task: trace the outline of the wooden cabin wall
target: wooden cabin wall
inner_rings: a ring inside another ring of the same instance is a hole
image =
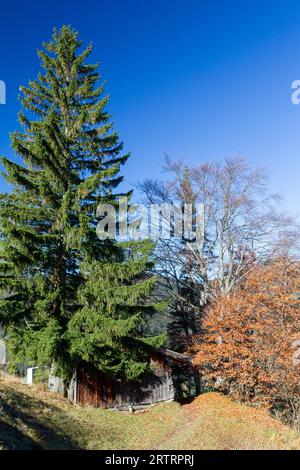
[[[174,398],[174,392],[171,367],[169,367],[164,358],[157,357],[152,359],[152,367],[153,373],[145,375],[139,381],[133,382],[127,382],[123,380],[117,380],[105,375],[89,364],[82,364],[77,370],[77,382],[76,399],[77,403],[92,405],[97,407],[108,408],[127,409],[129,405],[136,406],[146,406],[155,403],[169,400]]]

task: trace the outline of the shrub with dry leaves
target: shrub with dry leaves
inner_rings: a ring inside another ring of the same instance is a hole
[[[249,272],[232,294],[220,297],[207,308],[203,323],[202,333],[194,338],[191,350],[194,356],[194,362],[200,369],[208,385],[227,393],[240,400],[263,403],[271,408],[284,414],[286,418],[299,428],[300,420],[300,366],[297,358],[298,352],[295,347],[300,339],[300,302],[297,294],[300,290],[299,274],[300,264],[290,259],[278,259],[269,264],[259,266]]]

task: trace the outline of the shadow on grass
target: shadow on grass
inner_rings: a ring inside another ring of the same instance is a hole
[[[190,397],[186,397],[180,398],[176,400],[181,406],[187,405],[191,403],[195,400],[196,396],[192,396]]]
[[[38,450],[43,448],[37,444],[34,440],[27,436],[18,429],[12,425],[8,424],[0,419],[0,450]]]
[[[74,438],[70,435],[72,430],[78,430],[80,425],[77,421],[71,418],[59,408],[41,400],[29,396],[8,386],[0,391],[0,448],[17,450],[18,449],[38,450],[39,449],[79,449],[80,447]]]

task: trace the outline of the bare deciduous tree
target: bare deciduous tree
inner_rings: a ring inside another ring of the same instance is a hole
[[[164,169],[169,177],[168,181],[146,180],[137,186],[142,193],[149,204],[173,203],[204,204],[203,237],[192,243],[188,240],[160,239],[157,247],[158,265],[161,272],[178,284],[177,296],[180,291],[180,285],[187,281],[197,292],[195,308],[205,305],[211,296],[229,293],[243,276],[263,260],[267,260],[280,251],[294,249],[298,230],[293,219],[279,210],[281,198],[278,194],[270,194],[268,187],[268,175],[265,169],[251,169],[243,158],[237,156],[220,163],[205,163],[194,166],[187,166],[183,160],[172,161],[168,156],[165,160]]]

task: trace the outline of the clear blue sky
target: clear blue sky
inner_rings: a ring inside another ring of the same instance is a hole
[[[132,153],[132,158],[125,168],[126,182],[130,184],[145,177],[158,176],[165,151],[174,157],[184,156],[191,162],[199,162],[209,159],[217,160],[238,153],[246,157],[252,164],[268,167],[272,174],[272,189],[285,194],[287,210],[299,213],[300,189],[300,105],[296,106],[291,103],[291,82],[300,78],[300,2],[295,0],[154,0],[83,0],[20,1],[10,0],[1,4],[0,78],[7,83],[7,105],[0,105],[0,154],[11,156],[8,133],[16,128],[16,114],[19,109],[17,98],[19,85],[35,77],[40,65],[35,53],[42,41],[49,39],[53,27],[68,23],[78,30],[84,42],[94,41],[93,59],[101,61],[103,78],[107,81],[107,89],[111,94],[110,110],[121,138]],[[6,188],[2,179],[0,190]]]

